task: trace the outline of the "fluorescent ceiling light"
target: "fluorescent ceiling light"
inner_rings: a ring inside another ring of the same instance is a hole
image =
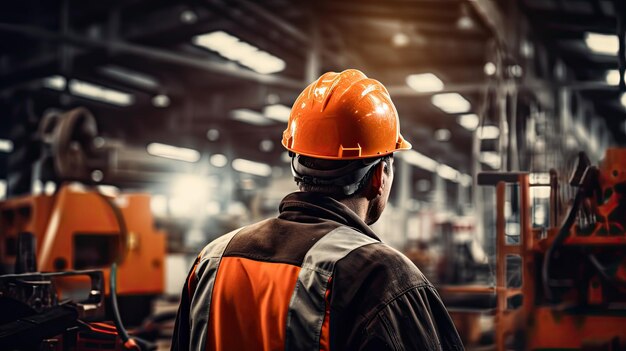
[[[222,154],[214,154],[212,155],[211,155],[209,160],[211,164],[215,167],[220,168],[226,166],[228,162],[228,160],[226,156]]]
[[[256,111],[248,109],[235,109],[230,112],[231,119],[259,126],[264,126],[272,124],[273,122],[262,114]]]
[[[443,128],[435,130],[434,136],[435,140],[442,142],[444,142],[449,141],[451,137],[451,133],[450,130]]]
[[[608,84],[612,86],[616,86],[619,85],[620,78],[619,71],[617,70],[610,70],[608,71],[607,71],[605,76],[605,80]]]
[[[170,98],[166,95],[162,94],[159,94],[154,96],[151,100],[153,106],[160,108],[165,108],[169,106],[171,102]]]
[[[479,123],[479,117],[475,114],[465,114],[458,117],[458,122],[461,126],[470,131],[473,131],[478,127]]]
[[[444,93],[442,94],[436,94],[431,97],[431,102],[437,107],[443,111],[450,114],[464,113],[469,111],[471,108],[471,103],[461,95],[457,93]]]
[[[43,79],[43,85],[44,87],[60,91],[65,90],[66,84],[66,79],[62,76],[58,75],[54,75]]]
[[[69,90],[74,95],[104,102],[120,106],[128,106],[134,103],[134,97],[133,95],[94,84],[74,79],[69,82]]]
[[[111,65],[106,65],[108,66],[101,67],[100,71],[109,76],[141,87],[153,89],[160,87],[158,81],[154,78],[146,74],[122,67]]]
[[[13,151],[13,143],[11,140],[5,139],[0,139],[0,152],[4,152],[9,153]]]
[[[232,161],[232,167],[237,171],[254,175],[267,177],[267,176],[271,175],[272,170],[270,166],[264,163],[257,162],[239,158]]]
[[[500,155],[496,152],[488,151],[481,152],[479,161],[495,169],[499,169],[501,164],[501,159]]]
[[[485,126],[479,127],[477,132],[480,139],[496,139],[499,137],[500,133],[500,129],[496,126],[490,125]]]
[[[196,150],[188,148],[178,147],[170,145],[158,143],[152,143],[147,146],[147,151],[150,155],[161,157],[177,160],[193,163],[198,161],[201,157],[200,153]]]
[[[495,74],[497,69],[494,63],[492,62],[487,62],[484,66],[484,73],[489,76],[491,76]]]
[[[407,162],[412,165],[423,169],[431,172],[435,172],[439,163],[431,158],[420,153],[414,150],[409,150],[398,154]]]
[[[618,51],[619,45],[618,37],[615,35],[610,35],[588,32],[585,35],[585,42],[588,48],[594,52],[599,54],[612,55],[616,55]]]
[[[446,179],[453,181],[459,181],[461,175],[459,171],[447,165],[443,164],[439,164],[439,165],[436,170],[438,175],[443,178]]]
[[[472,183],[472,178],[470,175],[463,173],[465,174],[461,174],[459,178],[459,181],[461,185],[466,187],[471,185]]]
[[[274,104],[265,106],[263,110],[263,114],[268,118],[281,122],[288,122],[289,117],[291,112],[291,108],[281,104]]]
[[[413,89],[418,92],[435,92],[443,90],[444,86],[443,82],[435,75],[431,73],[424,73],[422,74],[415,74],[407,76],[406,81],[407,85]]]
[[[268,74],[279,72],[285,69],[286,65],[285,61],[258,48],[234,36],[223,31],[217,31],[193,37],[192,41],[195,45],[203,47],[216,52],[226,58],[249,68],[259,73]]]
[[[622,93],[621,95],[620,102],[622,105],[623,106],[626,108],[626,93]]]

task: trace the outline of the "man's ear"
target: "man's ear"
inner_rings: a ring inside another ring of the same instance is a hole
[[[386,182],[384,176],[384,168],[386,167],[386,163],[384,162],[380,162],[375,166],[369,185],[368,197],[372,198],[372,199],[384,193],[384,187],[386,186]]]

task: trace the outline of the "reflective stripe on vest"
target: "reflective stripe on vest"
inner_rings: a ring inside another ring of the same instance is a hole
[[[192,350],[201,351],[205,349],[206,335],[211,300],[216,274],[224,251],[231,240],[241,229],[237,229],[216,239],[208,245],[201,254],[201,259],[196,269],[196,274],[200,276],[191,302],[190,321],[190,346]]]
[[[351,251],[365,245],[378,242],[377,240],[367,236],[349,227],[339,227],[326,235],[310,248],[304,259],[298,279],[290,302],[287,320],[287,329],[285,350],[312,350],[319,349],[321,331],[325,313],[325,296],[336,262],[348,255]]]
[[[300,350],[320,350],[320,339],[326,313],[326,295],[336,262],[342,259],[355,249],[379,241],[348,227],[339,227],[330,232],[317,241],[306,254],[299,271],[295,286],[289,302],[285,328],[285,350],[291,351]],[[197,272],[199,280],[191,305],[191,345],[193,350],[204,350],[206,346],[208,319],[211,314],[210,305],[218,269],[225,249],[232,238],[239,230],[220,237],[208,245],[202,256]],[[200,266],[204,261],[206,266],[204,270]],[[324,348],[328,347],[327,342]]]

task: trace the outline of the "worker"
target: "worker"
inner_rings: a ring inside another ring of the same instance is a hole
[[[399,118],[385,86],[352,68],[340,73],[327,72],[306,88],[294,103],[281,143],[290,152],[292,173],[300,191],[287,195],[279,206],[279,216],[234,231],[215,240],[204,248],[194,263],[183,290],[173,338],[172,350],[463,350],[459,336],[437,292],[413,263],[400,253],[382,242],[369,226],[379,218],[387,203],[394,176],[393,153],[412,148],[399,132]]]

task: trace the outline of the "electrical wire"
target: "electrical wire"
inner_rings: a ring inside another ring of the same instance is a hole
[[[141,350],[141,348],[134,339],[130,337],[121,320],[117,298],[117,265],[122,262],[127,252],[128,232],[126,224],[120,209],[110,198],[96,190],[96,192],[112,210],[116,219],[120,232],[120,250],[110,269],[109,281],[111,302],[115,326],[122,340],[124,347],[128,349]]]
[[[552,300],[553,298],[552,290],[549,284],[550,282],[550,267],[556,248],[562,244],[565,239],[569,234],[572,227],[576,219],[579,208],[585,195],[585,191],[583,187],[579,187],[573,202],[563,222],[557,235],[544,256],[542,268],[542,278],[544,295],[548,300]]]

